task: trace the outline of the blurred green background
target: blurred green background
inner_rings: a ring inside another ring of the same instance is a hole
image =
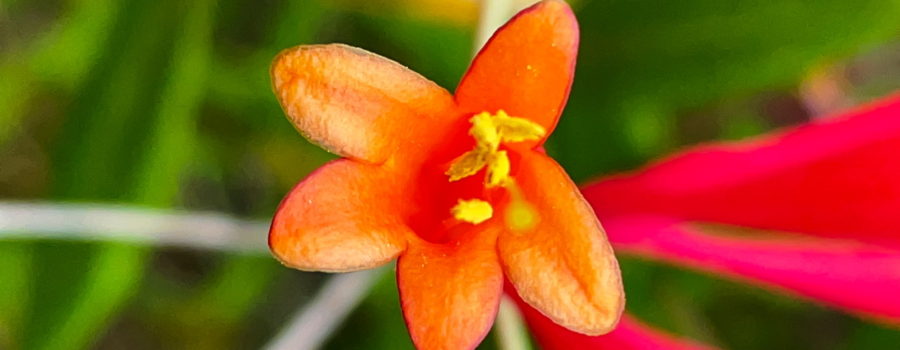
[[[471,0],[372,1],[284,0],[0,0],[0,201],[32,201],[112,203],[149,208],[214,211],[251,219],[268,220],[282,196],[302,177],[333,156],[307,143],[286,121],[269,87],[268,65],[278,51],[297,44],[341,42],[361,47],[401,62],[452,91],[470,61],[479,3]],[[582,0],[573,2],[583,32],[577,74],[568,108],[547,147],[577,181],[633,168],[687,145],[709,140],[739,138],[790,125],[900,89],[900,7],[899,0],[665,1]],[[287,270],[266,254],[240,254],[176,248],[159,249],[127,243],[4,239],[0,235],[0,349],[242,349],[263,347],[316,291],[326,275]],[[709,276],[621,256],[630,312],[658,328],[729,349],[896,349],[900,332],[804,301]],[[401,317],[392,274],[386,274],[324,346],[329,349],[411,349]],[[493,335],[481,347],[495,348]]]

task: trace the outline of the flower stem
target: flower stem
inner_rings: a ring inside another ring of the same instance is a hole
[[[153,209],[135,206],[103,204],[42,202],[10,202],[0,201],[0,241],[51,239],[97,241],[114,241],[141,245],[172,246],[252,254],[269,254],[265,234],[268,230],[268,222],[238,219],[219,213]]]
[[[123,205],[78,203],[32,202],[10,202],[0,201],[0,242],[44,240],[48,239],[81,241],[106,241],[142,245],[163,246],[220,251],[255,255],[269,254],[265,239],[269,222],[239,219],[220,213],[165,210]],[[328,338],[367,295],[374,285],[390,268],[379,269],[336,275],[327,280],[313,299],[307,303],[297,312],[292,321],[266,347],[271,350],[290,349],[320,349]],[[9,252],[4,252],[4,257],[10,257]]]
[[[478,25],[476,31],[473,54],[477,53],[489,39],[497,29],[507,21],[513,13],[514,4],[514,0],[482,0]]]
[[[531,349],[529,337],[521,315],[518,310],[514,302],[508,297],[504,296],[501,300],[498,314],[495,325],[497,345],[500,350],[526,350]]]
[[[291,322],[264,348],[268,350],[313,350],[322,348],[332,333],[337,330],[346,318],[366,296],[380,277],[384,275],[390,268],[383,267],[378,269],[339,274],[330,278],[311,301],[295,315]]]

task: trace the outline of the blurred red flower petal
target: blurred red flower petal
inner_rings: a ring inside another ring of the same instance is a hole
[[[631,175],[609,178],[585,187],[584,193],[606,226],[610,238],[617,249],[783,289],[847,310],[894,322],[900,321],[900,229],[900,94],[835,118],[814,122],[798,128],[748,141],[701,146]]]
[[[659,215],[693,221],[713,222],[764,229],[797,232],[813,235],[854,239],[900,246],[900,129],[900,94],[843,115],[816,121],[794,129],[745,141],[701,146],[670,158],[632,175],[609,178],[583,188],[584,193],[601,218],[638,213]]]
[[[617,328],[608,334],[597,336],[590,336],[573,332],[556,324],[538,311],[524,303],[515,296],[512,296],[518,304],[537,342],[545,349],[551,350],[560,349],[604,349],[627,350],[690,350],[713,349],[711,347],[695,342],[678,338],[655,329],[643,324],[626,314],[621,318]]]
[[[714,233],[720,228],[711,228],[672,219],[645,217],[632,217],[604,221],[618,251],[645,256],[769,287],[774,287],[818,300],[832,306],[891,322],[900,322],[900,300],[896,297],[900,291],[900,250],[852,240],[776,234],[762,235],[726,236]]]

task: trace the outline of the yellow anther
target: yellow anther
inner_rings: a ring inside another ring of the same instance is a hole
[[[486,112],[478,113],[469,120],[472,125],[468,133],[476,140],[478,148],[483,148],[485,151],[490,152],[496,151],[500,142],[500,138],[497,127],[494,123],[494,117],[490,114]]]
[[[540,125],[529,120],[522,118],[510,117],[501,109],[493,119],[493,124],[497,127],[497,132],[500,136],[502,142],[517,142],[538,140],[546,134],[546,129]]]
[[[485,185],[490,188],[505,185],[509,178],[510,168],[510,162],[506,151],[498,151],[489,158],[487,169],[487,176]]]
[[[487,188],[500,187],[507,188],[513,197],[504,214],[506,223],[513,231],[524,231],[531,230],[539,220],[537,212],[528,202],[524,200],[510,175],[511,165],[507,150],[498,150],[502,142],[518,142],[540,140],[547,132],[542,126],[527,119],[512,117],[500,110],[494,115],[484,111],[475,115],[470,119],[471,127],[468,132],[476,141],[475,147],[455,159],[445,174],[449,176],[449,181],[453,182],[476,174],[483,168],[487,168],[484,183]],[[451,214],[458,220],[474,224],[478,224],[491,218],[494,210],[489,203],[478,199],[460,200],[451,210]]]
[[[489,153],[484,151],[477,147],[475,150],[468,151],[461,156],[454,160],[449,169],[444,173],[449,176],[449,181],[453,182],[475,174],[487,164]]]
[[[491,218],[493,214],[493,208],[488,202],[478,199],[462,200],[461,198],[456,205],[450,210],[453,217],[461,221],[468,222],[474,224],[479,224]]]
[[[485,112],[478,113],[470,119],[471,127],[468,133],[477,141],[474,149],[465,153],[453,161],[445,174],[449,176],[449,181],[456,181],[466,177],[474,175],[487,165],[488,170],[485,182],[487,187],[493,187],[502,186],[508,178],[510,166],[508,157],[505,151],[499,151],[499,147],[502,142],[519,142],[539,139],[545,135],[546,131],[542,126],[526,119],[509,116],[505,111],[499,110],[495,115]]]

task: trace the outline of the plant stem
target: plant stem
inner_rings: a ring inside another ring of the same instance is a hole
[[[513,13],[514,0],[482,0],[479,20],[476,32],[473,54],[477,53],[490,38],[496,30],[506,22]]]
[[[503,296],[501,301],[497,318],[495,324],[496,337],[498,348],[502,350],[526,350],[531,349],[529,337],[521,315],[515,303],[509,297]]]
[[[97,241],[115,241],[127,243],[183,247],[258,254],[266,254],[268,250],[266,239],[268,222],[236,219],[223,214],[149,209],[144,207],[103,204],[77,204],[25,202],[0,202],[0,241],[46,239]]]
[[[268,254],[266,234],[269,222],[236,219],[223,214],[149,209],[141,207],[103,204],[78,204],[23,202],[0,202],[0,241],[50,239],[96,241],[107,241],[164,246],[171,246],[255,254]],[[290,349],[319,349],[350,313],[368,293],[377,280],[391,268],[379,269],[335,275],[327,280],[317,293],[266,348],[271,350]]]
[[[354,308],[359,304],[379,278],[389,269],[383,267],[378,269],[339,274],[330,278],[311,301],[307,303],[264,349],[271,350],[311,350],[320,349],[335,330],[339,327]]]

